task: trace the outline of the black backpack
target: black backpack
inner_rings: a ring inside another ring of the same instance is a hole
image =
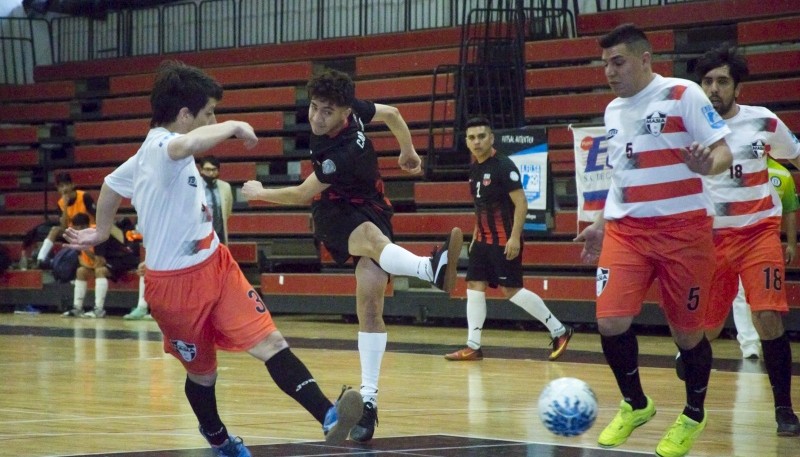
[[[61,248],[55,256],[52,262],[52,274],[57,281],[65,283],[73,280],[76,276],[76,272],[79,265],[79,256],[80,252],[78,250],[67,248]]]

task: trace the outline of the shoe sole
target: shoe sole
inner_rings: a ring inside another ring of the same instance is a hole
[[[360,393],[353,390],[347,390],[342,396],[336,405],[337,417],[338,415],[337,423],[328,432],[325,437],[326,444],[338,444],[344,442],[347,438],[352,427],[355,426],[360,419],[363,411],[363,401]]]
[[[463,234],[460,228],[456,227],[451,230],[448,246],[448,267],[446,272],[443,286],[443,290],[449,294],[454,289],[457,276],[457,267],[463,244]]]

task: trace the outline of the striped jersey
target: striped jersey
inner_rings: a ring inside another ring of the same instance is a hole
[[[523,189],[520,174],[516,165],[510,158],[493,150],[491,155],[483,163],[473,162],[470,168],[470,187],[475,207],[477,241],[482,243],[505,246],[512,232],[515,207],[509,194],[513,191]]]
[[[605,219],[644,218],[671,216],[691,217],[713,215],[713,207],[700,175],[690,170],[683,160],[681,148],[688,147],[693,142],[708,146],[725,137],[730,131],[725,122],[716,112],[701,88],[694,82],[677,78],[666,78],[656,74],[653,79],[643,90],[631,97],[614,99],[606,108],[605,117],[609,161],[613,172],[604,212]]]
[[[780,216],[782,212],[780,198],[771,183],[767,166],[767,155],[777,159],[793,159],[800,156],[800,144],[797,139],[777,116],[766,108],[755,106],[739,105],[739,112],[726,121],[731,130],[726,139],[733,155],[733,164],[727,172],[717,175],[704,177],[714,204],[716,213],[714,228],[747,227],[768,217]]]

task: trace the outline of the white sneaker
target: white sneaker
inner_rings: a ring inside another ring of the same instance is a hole
[[[84,313],[82,317],[87,318],[103,318],[107,315],[104,309],[100,309],[96,308],[91,311]]]
[[[62,316],[67,317],[83,317],[84,313],[82,309],[76,308],[74,308],[70,310],[63,313]]]
[[[148,319],[149,313],[143,308],[135,307],[132,311],[122,317],[125,320],[137,320]]]
[[[741,345],[742,357],[745,359],[760,359],[760,348],[758,344],[749,344],[747,345]]]

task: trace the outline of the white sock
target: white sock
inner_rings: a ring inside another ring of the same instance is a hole
[[[48,238],[43,241],[43,242],[41,247],[37,255],[37,260],[41,262],[45,260],[55,244]]]
[[[430,281],[434,279],[429,257],[424,257],[418,256],[396,244],[389,244],[383,250],[380,255],[379,262],[380,267],[388,273],[395,275],[416,277],[423,280]]]
[[[144,276],[139,276],[139,294],[137,306],[138,309],[143,309],[146,313],[148,310],[148,303],[145,301],[144,296],[145,290]]]
[[[75,279],[74,284],[74,294],[73,307],[76,309],[83,309],[83,305],[87,289],[87,281]]]
[[[373,333],[359,332],[358,337],[358,345],[361,365],[362,377],[362,381],[360,392],[365,402],[377,403],[378,383],[382,359],[386,349],[387,339],[387,333]]]
[[[540,297],[531,291],[523,288],[518,291],[514,296],[510,298],[510,301],[518,306],[543,323],[547,327],[550,332],[552,337],[556,337],[562,335],[566,330],[561,322],[553,315]]]
[[[100,310],[104,309],[104,304],[108,289],[108,282],[107,278],[95,278],[95,309]]]
[[[486,297],[485,292],[481,291],[467,289],[467,308],[468,334],[467,346],[476,350],[481,347],[481,340],[482,328],[486,319],[487,309]]]

